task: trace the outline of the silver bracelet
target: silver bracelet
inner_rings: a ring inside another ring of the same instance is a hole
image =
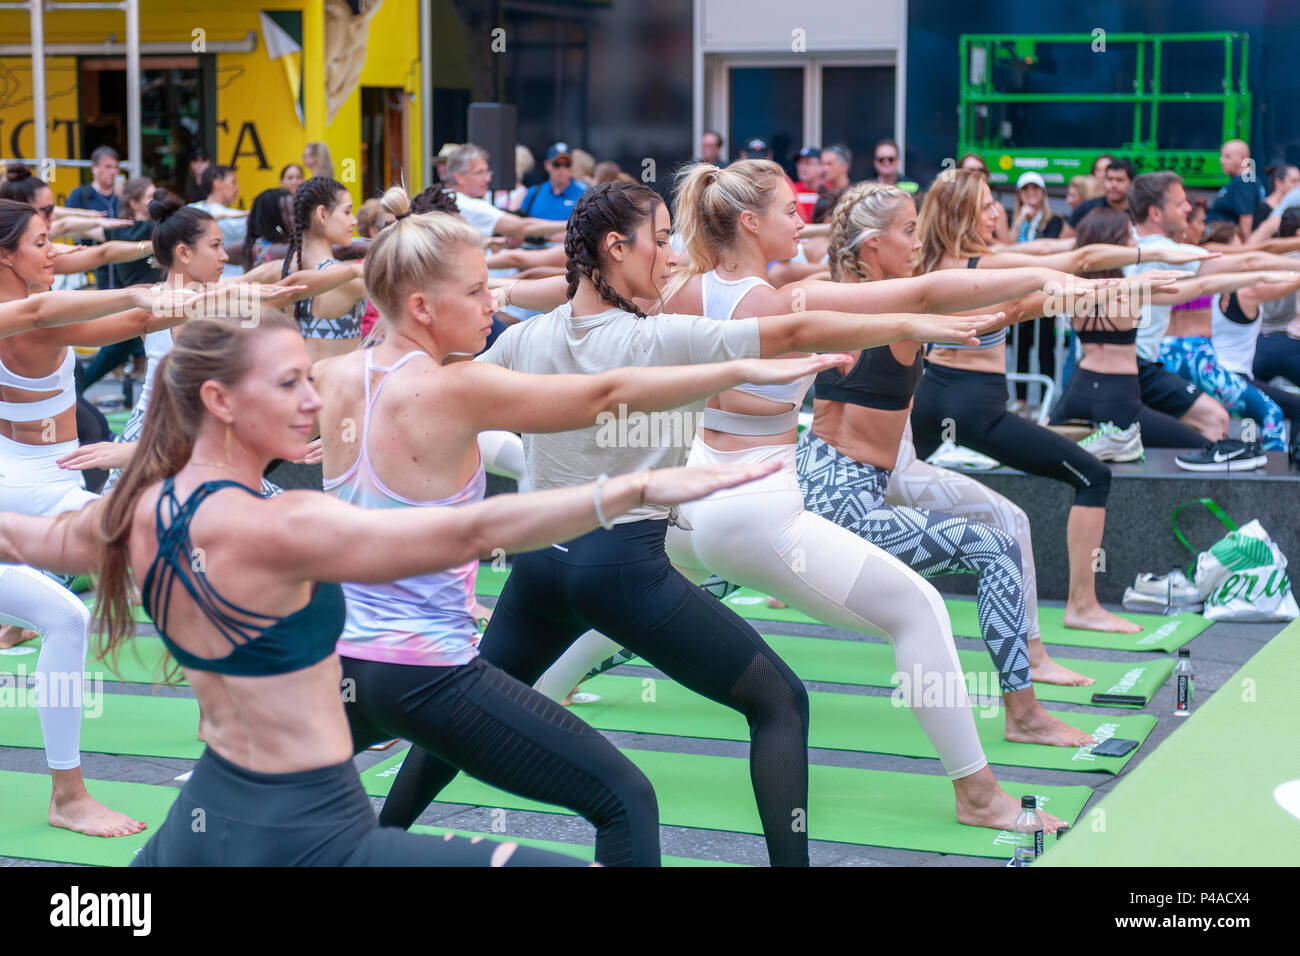
[[[601,499],[602,487],[609,478],[608,474],[603,473],[596,478],[594,489],[594,500],[595,512],[599,525],[606,530],[612,530],[614,524],[605,518],[601,505]]]

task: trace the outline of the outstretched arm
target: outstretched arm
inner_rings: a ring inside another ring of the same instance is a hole
[[[270,500],[249,499],[241,505],[253,518],[234,540],[253,567],[275,576],[293,575],[293,580],[377,583],[435,572],[504,550],[509,553],[532,551],[585,534],[598,526],[596,484],[517,495],[497,495],[479,503],[451,508],[361,509],[319,492],[290,491]],[[608,521],[642,504],[671,505],[693,500],[771,473],[779,464],[775,462],[764,465],[736,465],[655,470],[608,478],[599,491],[600,511]]]
[[[958,270],[946,269],[915,277],[883,280],[866,283],[838,283],[819,280],[807,280],[782,287],[775,292],[776,300],[787,311],[797,311],[799,307],[847,312],[893,312],[951,313],[969,309],[984,308],[1040,290],[1053,283],[1068,288],[1076,279],[1067,273],[1039,267],[1026,268]]]
[[[448,370],[447,383],[454,390],[460,409],[473,420],[477,431],[498,430],[532,433],[564,431],[591,426],[603,413],[664,411],[681,407],[745,383],[774,384],[792,381],[848,360],[844,354],[774,361],[746,360],[685,366],[637,367],[617,369],[594,375],[534,375],[511,371],[487,362],[464,363]],[[482,401],[484,395],[493,396],[490,402]]]
[[[98,570],[99,555],[98,514],[102,503],[102,498],[87,505],[78,512],[52,517],[37,517],[12,513],[0,513],[0,562],[33,566],[64,574],[89,574]]]
[[[55,259],[55,273],[60,274],[70,274],[97,269],[103,266],[142,259],[152,254],[152,243],[147,240],[132,242],[115,240],[88,247],[80,247],[72,251],[61,254]]]
[[[83,323],[128,310],[134,310],[125,314],[141,318],[137,312],[151,307],[158,297],[142,286],[116,290],[57,291],[38,293],[10,302],[0,303],[0,337],[33,330],[65,326],[75,323]],[[185,293],[176,300],[182,304],[197,296],[193,293]]]

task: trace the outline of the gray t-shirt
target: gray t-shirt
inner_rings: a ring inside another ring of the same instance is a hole
[[[1138,356],[1150,362],[1158,361],[1160,344],[1170,324],[1171,305],[1144,304],[1141,311],[1136,346]],[[1142,251],[1142,260],[1140,264],[1124,266],[1123,271],[1125,277],[1131,277],[1155,269],[1168,269],[1172,268],[1194,272],[1199,271],[1200,261],[1196,260],[1189,263],[1173,265],[1160,261],[1159,254],[1160,247],[1179,247],[1195,249],[1200,248],[1179,243],[1164,235],[1145,235],[1137,239],[1137,245]]]
[[[1264,301],[1259,304],[1260,334],[1285,333],[1290,322],[1297,316],[1297,298],[1295,292],[1277,299]],[[1300,259],[1300,252],[1288,253],[1290,257]]]
[[[626,366],[690,365],[759,357],[760,343],[757,317],[720,322],[696,315],[657,315],[642,319],[617,308],[574,319],[570,302],[509,328],[478,359],[517,371],[538,374],[595,374]],[[592,427],[559,433],[523,435],[528,482],[533,490],[568,487],[595,480],[602,473],[614,476],[651,468],[668,468],[683,465],[706,399],[670,411],[646,414],[632,412],[604,413]],[[668,508],[646,505],[614,520],[620,524],[650,518],[668,518]]]

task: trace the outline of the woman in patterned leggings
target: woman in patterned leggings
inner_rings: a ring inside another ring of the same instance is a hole
[[[923,360],[918,342],[901,342],[863,351],[850,369],[831,369],[817,376],[813,428],[802,436],[796,456],[806,507],[887,551],[925,577],[957,573],[977,573],[979,628],[996,666],[1006,707],[1006,737],[1010,740],[1075,747],[1091,741],[1089,735],[1062,722],[1043,709],[1035,696],[1030,679],[1077,685],[1093,682],[1051,661],[1038,638],[1028,527],[1022,511],[1006,501],[1004,524],[1023,529],[1024,552],[1016,535],[936,502],[936,510],[886,501],[897,464],[916,464],[907,420]],[[912,198],[895,187],[865,182],[850,189],[837,206],[832,221],[830,260],[833,278],[844,283],[907,276],[920,243],[915,234],[916,214]],[[973,480],[919,463],[930,472],[899,483],[915,495],[946,491],[955,505],[967,495],[950,481],[977,484]],[[1027,609],[1031,603],[1034,627],[1031,641]]]

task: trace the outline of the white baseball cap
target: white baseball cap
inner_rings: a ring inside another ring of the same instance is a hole
[[[1018,190],[1028,185],[1036,185],[1041,188],[1045,189],[1045,183],[1042,177],[1039,173],[1032,171],[1026,171],[1020,175],[1017,181],[1016,188]]]

